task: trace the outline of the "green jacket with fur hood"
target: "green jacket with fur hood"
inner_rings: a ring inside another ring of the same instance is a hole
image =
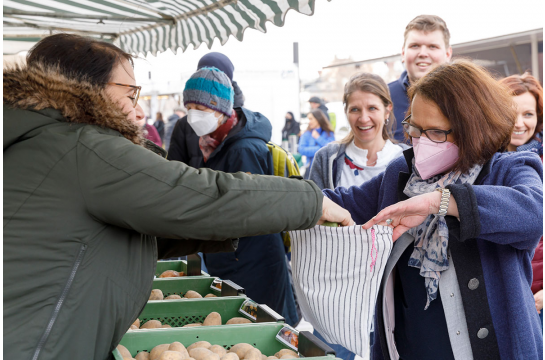
[[[63,78],[56,70],[37,67],[5,70],[3,82],[4,118],[4,357],[17,360],[106,359],[144,307],[151,291],[158,253],[156,237],[179,239],[178,254],[200,251],[234,251],[233,242],[220,240],[312,227],[321,216],[323,194],[313,183],[301,180],[241,173],[228,174],[205,169],[195,169],[178,162],[170,162],[144,147],[140,132],[97,87]]]

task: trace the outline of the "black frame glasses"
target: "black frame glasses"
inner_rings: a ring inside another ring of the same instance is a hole
[[[141,86],[132,85],[119,83],[112,82],[108,82],[107,85],[114,85],[128,87],[134,88],[136,92],[134,96],[134,98],[131,98],[133,105],[133,107],[136,107],[140,94],[141,90]]]
[[[412,138],[420,138],[424,134],[431,141],[437,143],[443,143],[447,141],[447,136],[454,130],[450,129],[449,131],[437,129],[427,129],[425,130],[418,127],[409,123],[408,120],[413,114],[409,114],[401,123],[405,132]]]

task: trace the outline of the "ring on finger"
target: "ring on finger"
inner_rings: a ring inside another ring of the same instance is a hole
[[[392,223],[394,221],[391,219],[387,219],[386,222],[386,223],[389,227]]]

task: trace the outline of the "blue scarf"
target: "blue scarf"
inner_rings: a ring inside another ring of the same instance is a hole
[[[420,275],[425,278],[425,285],[427,293],[427,301],[425,311],[429,306],[431,301],[436,299],[441,272],[447,270],[449,266],[448,255],[448,241],[449,237],[448,228],[444,217],[432,214],[428,216],[422,224],[408,230],[407,233],[411,235],[415,238],[414,249],[408,265],[420,269]],[[451,184],[462,184],[466,183],[473,184],[482,169],[482,165],[476,165],[471,168],[467,174],[461,174],[458,172],[453,172],[443,175],[437,175],[427,180],[422,180],[415,167],[413,158],[413,172],[406,185],[404,192],[407,196],[412,197],[435,191],[438,188],[443,188]]]

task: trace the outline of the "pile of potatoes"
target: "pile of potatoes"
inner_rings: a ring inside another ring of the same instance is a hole
[[[205,319],[202,323],[196,323],[184,325],[183,327],[210,326],[222,325],[222,319],[220,314],[216,312],[211,312]],[[140,321],[138,318],[130,327],[131,330],[138,329],[147,329],[166,328],[170,328],[170,325],[162,325],[160,321],[156,320],[150,320],[140,326]],[[226,325],[252,323],[249,319],[242,317],[234,317],[226,322]]]
[[[182,270],[182,272],[178,272],[174,270],[166,270],[168,271],[164,271],[159,277],[160,278],[179,277],[181,277],[185,276],[185,274]]]
[[[153,289],[150,295],[149,300],[163,300],[186,299],[199,298],[203,298],[203,296],[196,292],[192,290],[187,291],[183,298],[179,295],[174,294],[166,297],[165,298],[163,292],[159,289]],[[206,298],[213,297],[217,297],[216,295],[212,294],[208,294],[204,297]]]
[[[289,349],[282,349],[273,356],[267,356],[262,354],[260,350],[247,343],[241,343],[234,345],[228,352],[222,345],[213,345],[206,341],[199,341],[186,348],[179,342],[174,342],[170,344],[163,344],[155,346],[150,353],[143,351],[139,353],[133,359],[130,353],[124,346],[120,345],[117,348],[125,360],[268,360],[291,359],[299,358],[297,353]]]

